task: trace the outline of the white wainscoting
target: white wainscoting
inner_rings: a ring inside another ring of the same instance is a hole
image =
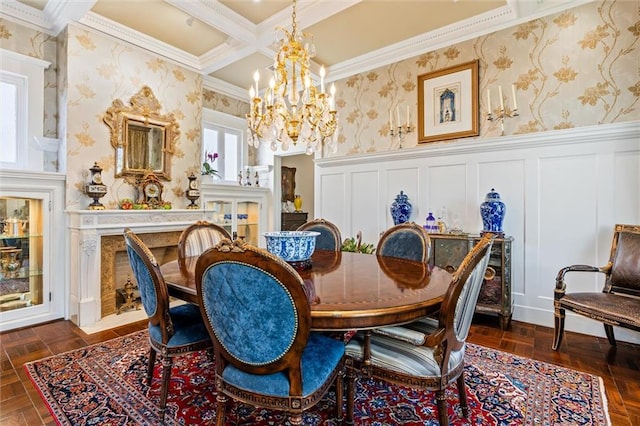
[[[321,217],[338,224],[344,239],[362,231],[364,242],[376,243],[381,232],[393,225],[389,209],[396,195],[403,189],[413,206],[411,220],[423,224],[429,211],[436,212],[446,205],[449,218],[457,214],[465,232],[478,233],[482,228],[479,207],[488,191],[495,188],[506,205],[504,232],[513,237],[513,275],[514,319],[553,327],[553,292],[557,270],[571,264],[605,265],[608,260],[614,223],[640,224],[640,122],[623,123],[486,139],[468,139],[453,143],[435,143],[391,152],[315,160],[315,217]],[[602,324],[570,313],[565,329],[604,337]],[[603,277],[587,277],[577,273],[569,275],[568,289],[582,291],[601,291]],[[640,344],[640,334],[617,328],[616,336],[620,339]]]

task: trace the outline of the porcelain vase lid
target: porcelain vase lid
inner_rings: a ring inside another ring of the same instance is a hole
[[[500,194],[497,192],[496,192],[494,188],[491,188],[491,191],[486,194],[485,201],[487,202],[496,201],[500,201]]]

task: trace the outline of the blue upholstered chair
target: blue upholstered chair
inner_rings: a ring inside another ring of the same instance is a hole
[[[430,239],[428,234],[423,227],[413,222],[407,222],[394,226],[386,230],[379,239],[376,251],[376,255],[400,258],[427,263],[430,255]]]
[[[187,227],[181,234],[178,241],[178,259],[181,266],[185,257],[198,256],[207,249],[214,246],[224,239],[231,239],[229,233],[222,227],[207,221],[199,221]]]
[[[290,424],[302,424],[302,413],[320,401],[332,383],[336,381],[338,417],[342,417],[342,382],[344,359],[344,346],[341,342],[310,330],[310,307],[301,277],[291,266],[267,251],[237,240],[224,242],[202,254],[197,262],[195,276],[200,308],[213,341],[216,361],[217,425],[224,425],[227,396],[256,406],[286,411],[289,415]]]
[[[316,239],[316,249],[332,251],[340,251],[342,246],[342,240],[340,231],[336,225],[324,219],[315,219],[305,223],[297,228],[298,231],[313,231],[320,232],[320,234]]]
[[[353,376],[358,372],[367,377],[371,377],[413,388],[436,391],[439,422],[442,426],[448,424],[445,390],[450,383],[456,381],[463,413],[467,418],[468,410],[463,370],[466,339],[468,334],[480,289],[489,259],[494,236],[487,233],[467,255],[453,276],[443,302],[437,319],[427,318],[403,327],[406,337],[403,341],[397,338],[398,333],[394,333],[392,337],[371,332],[359,333],[346,345],[347,363],[349,375],[347,402],[348,418],[352,418],[354,390]]]
[[[131,229],[125,229],[124,236],[129,262],[134,274],[138,287],[142,304],[149,319],[148,328],[150,347],[147,374],[147,384],[151,385],[156,357],[156,352],[160,354],[163,366],[160,405],[161,415],[164,420],[173,357],[208,348],[212,349],[212,342],[201,316],[199,308],[191,303],[170,308],[167,288],[155,258],[143,241]]]

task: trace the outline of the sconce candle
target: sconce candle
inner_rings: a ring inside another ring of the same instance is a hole
[[[407,115],[406,126],[409,127],[410,123],[410,107],[408,106],[406,107],[407,111]]]
[[[518,109],[516,95],[516,91],[515,84],[513,84],[511,85],[512,91],[513,103],[513,107],[514,109]]]
[[[503,112],[504,110],[504,105],[503,94],[501,86],[499,86],[499,94],[500,108]]]
[[[487,89],[487,96],[488,110],[490,114],[492,110],[491,101],[490,89]]]

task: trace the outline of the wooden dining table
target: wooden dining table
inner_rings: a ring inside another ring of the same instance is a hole
[[[312,323],[312,329],[329,331],[352,330],[366,330],[384,326],[404,324],[434,313],[438,310],[451,281],[452,274],[443,269],[422,263],[397,258],[350,252],[316,250],[308,263],[295,267],[304,282],[310,302]],[[171,296],[192,303],[198,303],[194,272],[198,256],[185,258],[183,263],[176,260],[164,264],[160,267]]]

